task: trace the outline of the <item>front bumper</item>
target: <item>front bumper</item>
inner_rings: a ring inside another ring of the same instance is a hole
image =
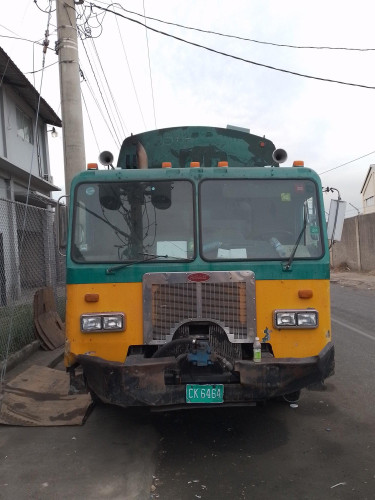
[[[77,355],[77,361],[82,367],[89,388],[103,402],[125,407],[132,406],[145,406],[160,407],[187,406],[186,399],[186,384],[170,385],[165,385],[165,371],[176,368],[177,361],[175,357],[153,358],[145,358],[141,356],[129,356],[125,363],[111,362],[101,358],[87,355]],[[305,358],[264,358],[259,364],[249,360],[240,360],[235,362],[234,371],[239,374],[239,383],[224,384],[224,405],[245,404],[265,400],[292,393],[310,385],[322,382],[326,378],[333,374],[334,368],[334,347],[332,343],[328,343],[318,355]]]

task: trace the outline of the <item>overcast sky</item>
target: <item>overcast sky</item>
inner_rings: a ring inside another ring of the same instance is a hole
[[[148,30],[138,24],[93,7],[92,11],[76,6],[81,30],[91,28],[92,37],[80,42],[80,63],[85,79],[82,84],[87,162],[96,162],[100,150],[111,150],[117,159],[120,144],[126,135],[156,128],[184,125],[204,125],[224,127],[228,124],[249,128],[252,133],[266,137],[288,152],[287,167],[295,160],[305,160],[305,165],[320,173],[323,185],[338,189],[343,198],[362,211],[361,188],[370,165],[375,163],[375,90],[301,77],[229,58]],[[336,0],[284,0],[221,0],[118,0],[118,4],[131,11],[168,22],[204,30],[282,45],[371,49],[366,51],[292,48],[240,40],[197,31],[149,20],[148,26],[194,43],[265,65],[318,78],[334,80],[375,88],[375,43],[374,34],[375,0],[348,2]],[[28,77],[52,108],[61,116],[57,56],[53,50],[47,50],[44,72],[29,73],[42,68],[42,49],[37,45],[10,37],[20,37],[30,40],[42,40],[48,23],[49,0],[16,0],[0,17],[0,44],[14,62]],[[63,188],[62,134],[56,140],[49,137],[52,176],[55,184]],[[56,36],[56,12],[50,16],[50,48],[54,47]],[[144,23],[144,18],[123,11],[118,6],[115,11]],[[356,216],[357,210],[348,204],[347,216]],[[96,5],[104,7],[110,4],[106,1],[92,1]],[[333,194],[324,194],[327,206]],[[374,153],[356,161],[352,161],[373,151]],[[88,120],[85,103],[90,114]]]

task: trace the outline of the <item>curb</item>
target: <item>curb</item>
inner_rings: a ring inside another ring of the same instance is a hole
[[[26,346],[19,351],[9,356],[7,362],[4,361],[0,363],[0,369],[2,370],[6,362],[6,373],[12,375],[12,371],[18,372],[23,364],[26,367],[32,364],[53,368],[59,364],[62,360],[64,355],[64,345],[51,351],[45,351],[40,348],[40,342],[37,340]]]
[[[6,364],[6,371],[9,371],[22,362],[28,358],[40,348],[40,342],[37,340],[35,340],[18,351],[10,355],[7,360],[0,362],[0,370],[2,371]]]

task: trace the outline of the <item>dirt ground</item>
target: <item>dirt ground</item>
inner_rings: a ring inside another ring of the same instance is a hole
[[[360,289],[375,290],[375,271],[371,271],[367,273],[359,272],[355,272],[348,270],[337,269],[333,269],[331,272],[331,283],[337,283],[342,286],[352,287],[353,288]]]

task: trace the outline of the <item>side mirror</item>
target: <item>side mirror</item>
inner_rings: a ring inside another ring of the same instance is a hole
[[[170,182],[158,182],[153,186],[151,188],[151,201],[154,207],[161,210],[165,210],[170,208],[171,204],[171,193],[172,187]]]
[[[60,255],[66,256],[65,250],[67,246],[67,241],[68,219],[68,209],[66,205],[59,202],[64,198],[69,198],[69,196],[62,196],[58,199],[56,211],[57,225],[57,244]]]
[[[346,207],[346,202],[339,200],[331,200],[329,213],[328,217],[327,228],[327,234],[328,238],[332,241],[341,241],[342,234],[344,222]]]
[[[119,187],[113,184],[109,184],[101,183],[99,186],[99,196],[100,204],[105,208],[109,210],[119,210],[122,204],[120,196],[120,191]]]

